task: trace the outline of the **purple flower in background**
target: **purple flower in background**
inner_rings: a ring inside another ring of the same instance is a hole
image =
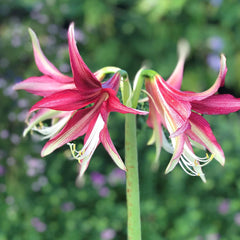
[[[236,225],[240,226],[240,212],[239,212],[237,213],[236,213],[234,217],[234,221]]]
[[[0,166],[0,176],[3,176],[5,173],[5,167],[1,165]]]
[[[42,190],[40,189],[48,183],[48,180],[46,176],[40,176],[37,181],[33,182],[32,185],[32,190],[36,192]]]
[[[39,232],[45,232],[47,228],[47,226],[44,222],[40,221],[40,219],[36,217],[32,219],[31,222],[32,226]]]
[[[229,210],[230,205],[230,201],[226,199],[224,200],[219,204],[218,208],[218,212],[221,214],[226,214]]]
[[[106,182],[105,176],[98,172],[92,172],[91,177],[92,182],[94,186],[98,188],[103,186]]]
[[[7,129],[3,129],[0,133],[0,138],[5,139],[7,139],[9,136],[9,131]]]
[[[108,187],[103,187],[101,188],[100,188],[98,192],[101,197],[107,197],[109,195],[109,191],[110,192]]]
[[[217,71],[219,71],[220,67],[220,57],[216,54],[209,54],[207,57],[206,62],[207,60],[207,63],[209,66],[210,67],[214,70]]]
[[[109,240],[114,239],[114,238],[116,235],[116,231],[113,229],[107,228],[109,229],[104,229],[106,230],[102,231],[101,235],[101,239],[104,240]]]
[[[219,7],[221,5],[222,1],[223,0],[210,0],[210,4],[216,7]]]
[[[66,202],[61,205],[61,209],[63,212],[67,212],[71,211],[75,209],[75,206],[73,202],[69,201],[70,202]]]
[[[224,44],[223,39],[221,37],[217,36],[212,36],[214,37],[210,37],[208,40],[208,45],[210,49],[219,53],[223,50]]]
[[[44,172],[45,168],[45,163],[42,159],[32,158],[27,157],[25,160],[26,163],[28,168],[27,171],[27,175],[32,177],[40,174]]]
[[[114,186],[118,184],[124,184],[126,180],[126,176],[125,172],[118,168],[114,168],[112,172],[110,173],[108,177],[108,181],[111,186]]]

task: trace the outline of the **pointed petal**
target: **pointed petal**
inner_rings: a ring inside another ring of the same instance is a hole
[[[73,79],[69,77],[64,75],[48,60],[45,56],[42,51],[37,37],[35,33],[32,29],[29,28],[29,31],[32,41],[33,48],[35,60],[37,66],[42,73],[50,76],[56,79],[56,80],[60,82],[69,83],[73,82]]]
[[[180,89],[181,87],[183,76],[184,66],[186,57],[189,55],[190,49],[189,43],[185,40],[181,40],[178,44],[178,53],[179,57],[177,65],[174,71],[167,81],[168,84],[177,89]]]
[[[176,131],[180,132],[181,134],[181,130],[186,128],[187,126],[188,119],[191,113],[191,104],[187,101],[185,101],[177,97],[173,93],[168,91],[167,87],[164,83],[164,80],[160,77],[162,76],[157,75],[155,78],[146,80],[146,89],[151,97],[154,104],[157,110],[164,116],[162,121],[164,125],[165,124],[167,120],[170,124],[169,125],[168,131],[169,129],[170,134],[172,134]]]
[[[54,117],[58,116],[59,113],[57,111],[46,109],[40,109],[35,115],[31,117],[29,121],[28,120],[30,114],[27,118],[28,127],[24,130],[23,135],[24,136],[26,136],[29,131],[36,125],[45,120],[50,119]]]
[[[152,168],[154,169],[154,170],[158,168],[159,164],[159,160],[162,144],[162,137],[163,135],[162,130],[162,126],[161,117],[159,113],[156,110],[151,100],[150,99],[149,106],[149,114],[148,118],[147,123],[149,127],[153,128],[153,133],[151,138],[148,142],[147,145],[151,145],[151,144],[155,143],[156,152],[155,153],[155,157]]]
[[[135,109],[131,108],[128,107],[122,104],[118,98],[108,91],[111,94],[108,99],[108,104],[107,109],[108,107],[108,112],[117,112],[125,114],[126,113],[138,114],[143,115],[147,115],[148,113],[148,112]],[[108,90],[110,90],[109,88]]]
[[[98,81],[102,82],[106,76],[106,75],[111,74],[115,74],[121,70],[120,68],[112,66],[106,66],[108,67],[104,67],[95,72],[94,71],[94,76],[96,77]],[[117,91],[114,87],[112,88]],[[104,88],[106,88],[105,86]]]
[[[168,93],[171,94],[170,93],[176,98],[186,101],[202,100],[216,93],[220,87],[224,85],[226,73],[227,73],[226,60],[225,56],[222,53],[221,58],[221,67],[217,78],[214,84],[207,90],[199,93],[191,92],[184,92],[177,89],[173,87],[163,80],[163,79],[160,75],[156,76],[158,79],[158,84],[160,89],[163,88],[165,88]]]
[[[107,151],[113,160],[119,168],[126,171],[126,168],[122,160],[113,144],[111,139],[107,128],[105,124],[105,126],[104,129],[101,131],[100,136],[100,140],[102,143],[104,147]]]
[[[81,151],[82,154],[81,155],[78,160],[79,160],[80,164],[81,164],[80,171],[79,175],[82,177],[88,166],[92,156],[95,150],[99,144],[100,142],[100,134],[102,130],[104,127],[105,123],[102,118],[101,115],[102,114],[98,114],[91,122],[88,128],[87,133],[84,139],[84,145]]]
[[[95,92],[101,89],[101,84],[87,66],[84,62],[79,53],[77,48],[74,36],[74,25],[72,22],[71,24],[68,31],[68,37],[69,51],[71,66],[73,74],[74,81],[77,88],[82,91],[93,92]]]
[[[42,139],[48,139],[54,137],[66,124],[69,120],[72,115],[72,112],[68,112],[71,114],[65,115],[67,116],[60,119],[56,122],[51,125],[52,126],[45,127],[45,126],[40,128],[36,127],[33,128],[34,131],[39,133],[39,134],[43,135]]]
[[[173,170],[178,163],[180,157],[183,152],[184,142],[185,144],[185,138],[184,134],[182,134],[172,139],[172,142],[174,147],[174,151],[171,159],[165,171],[165,174],[167,174]]]
[[[178,128],[175,132],[171,133],[169,137],[172,138],[177,136],[185,132],[186,130],[191,128],[191,126],[189,122],[190,121],[187,121],[181,125],[182,126]]]
[[[53,138],[47,142],[42,150],[41,155],[42,156],[46,156],[65,144],[70,142],[81,136],[86,133],[89,123],[97,112],[99,110],[96,108],[91,107],[77,111],[74,115],[68,122],[64,128]]]
[[[223,151],[221,147],[214,136],[210,126],[208,122],[201,116],[195,113],[192,113],[190,117],[191,129],[192,130],[187,130],[187,133],[191,139],[201,144],[207,148],[214,156],[215,159],[222,165],[224,165],[225,161],[225,159]]]
[[[74,89],[75,87],[74,83],[62,83],[52,78],[45,75],[46,76],[35,77],[31,77],[25,80],[14,85],[14,89],[17,90],[21,90],[21,89],[36,95],[44,96],[48,96],[56,92],[63,91],[61,90],[68,89]]]
[[[112,89],[117,92],[119,88],[121,78],[121,74],[118,72],[114,74],[110,79],[103,83],[102,82],[102,87],[104,88],[108,88]]]
[[[223,94],[219,95],[214,95],[200,101],[193,101],[192,104],[192,109],[197,112],[203,114],[213,115],[218,114],[227,114],[240,110],[240,98],[236,98],[233,96],[229,94]]]
[[[38,102],[34,105],[31,107],[30,112],[34,111],[41,108],[47,108],[60,111],[70,111],[79,109],[88,105],[89,104],[94,102],[97,98],[98,97],[94,96],[86,98],[86,97],[81,95],[78,90],[66,90],[56,93],[44,98]]]

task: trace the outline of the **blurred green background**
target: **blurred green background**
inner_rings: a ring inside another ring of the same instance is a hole
[[[219,56],[222,51],[227,57],[228,71],[225,88],[219,90],[240,97],[240,0],[174,0],[132,0],[47,0],[43,1],[23,0],[0,0],[0,117],[0,240],[37,240],[42,239],[119,240],[126,239],[125,174],[117,169],[101,145],[95,153],[83,181],[77,179],[78,166],[77,162],[69,160],[69,148],[65,146],[44,159],[40,159],[40,152],[44,143],[31,136],[21,138],[25,126],[24,119],[28,110],[39,98],[22,91],[16,93],[12,89],[13,84],[28,77],[40,74],[34,62],[28,28],[31,27],[37,33],[44,53],[63,73],[70,74],[70,69],[66,34],[69,24],[74,21],[79,51],[89,67],[93,71],[105,66],[114,65],[126,70],[132,79],[139,68],[144,65],[158,71],[165,79],[172,73],[177,61],[176,46],[179,39],[186,38],[191,46],[191,53],[187,61],[182,89],[196,91],[207,89],[217,78],[219,63]],[[239,114],[235,113],[227,116],[215,116],[207,117],[217,138],[225,153],[227,163],[223,169],[215,160],[204,168],[207,179],[206,185],[198,178],[187,176],[179,166],[170,175],[163,175],[170,156],[162,150],[160,169],[156,172],[151,172],[151,163],[154,158],[155,148],[145,146],[152,131],[146,127],[144,116],[138,119],[138,130],[143,240],[238,240],[240,235],[240,143]],[[113,112],[110,117],[109,128],[113,141],[120,154],[124,156],[123,143],[124,116]]]

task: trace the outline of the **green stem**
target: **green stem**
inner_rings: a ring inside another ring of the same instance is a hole
[[[141,229],[140,206],[139,180],[138,169],[137,143],[136,130],[136,115],[132,114],[126,114],[125,117],[125,163],[127,172],[126,173],[126,191],[127,201],[128,223],[128,240],[141,240]],[[132,90],[131,86],[129,82],[128,75],[125,71],[121,70],[120,72],[122,77],[122,80],[120,86],[122,94],[123,102],[127,107],[132,107]]]
[[[136,126],[136,116],[132,114],[126,114],[125,121],[125,162],[127,170],[127,180],[126,187],[127,201],[128,223],[128,240],[141,240],[141,231],[140,208],[139,184],[138,165],[137,147]]]

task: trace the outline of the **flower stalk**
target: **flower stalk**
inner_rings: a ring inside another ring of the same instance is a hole
[[[125,155],[126,177],[126,194],[127,198],[128,228],[127,232],[128,236],[128,240],[141,240],[141,228],[140,205],[140,199],[139,184],[138,161],[137,145],[136,126],[136,116],[129,114],[125,114]],[[123,79],[121,88],[123,97],[123,103],[127,105],[128,107],[132,106],[132,92],[128,78],[127,74]]]
[[[126,114],[125,119],[125,163],[127,171],[126,175],[127,175],[126,187],[127,199],[128,223],[128,240],[141,240],[141,232],[140,209],[140,202],[139,185],[138,162],[137,150],[136,127],[136,116],[134,115]]]

